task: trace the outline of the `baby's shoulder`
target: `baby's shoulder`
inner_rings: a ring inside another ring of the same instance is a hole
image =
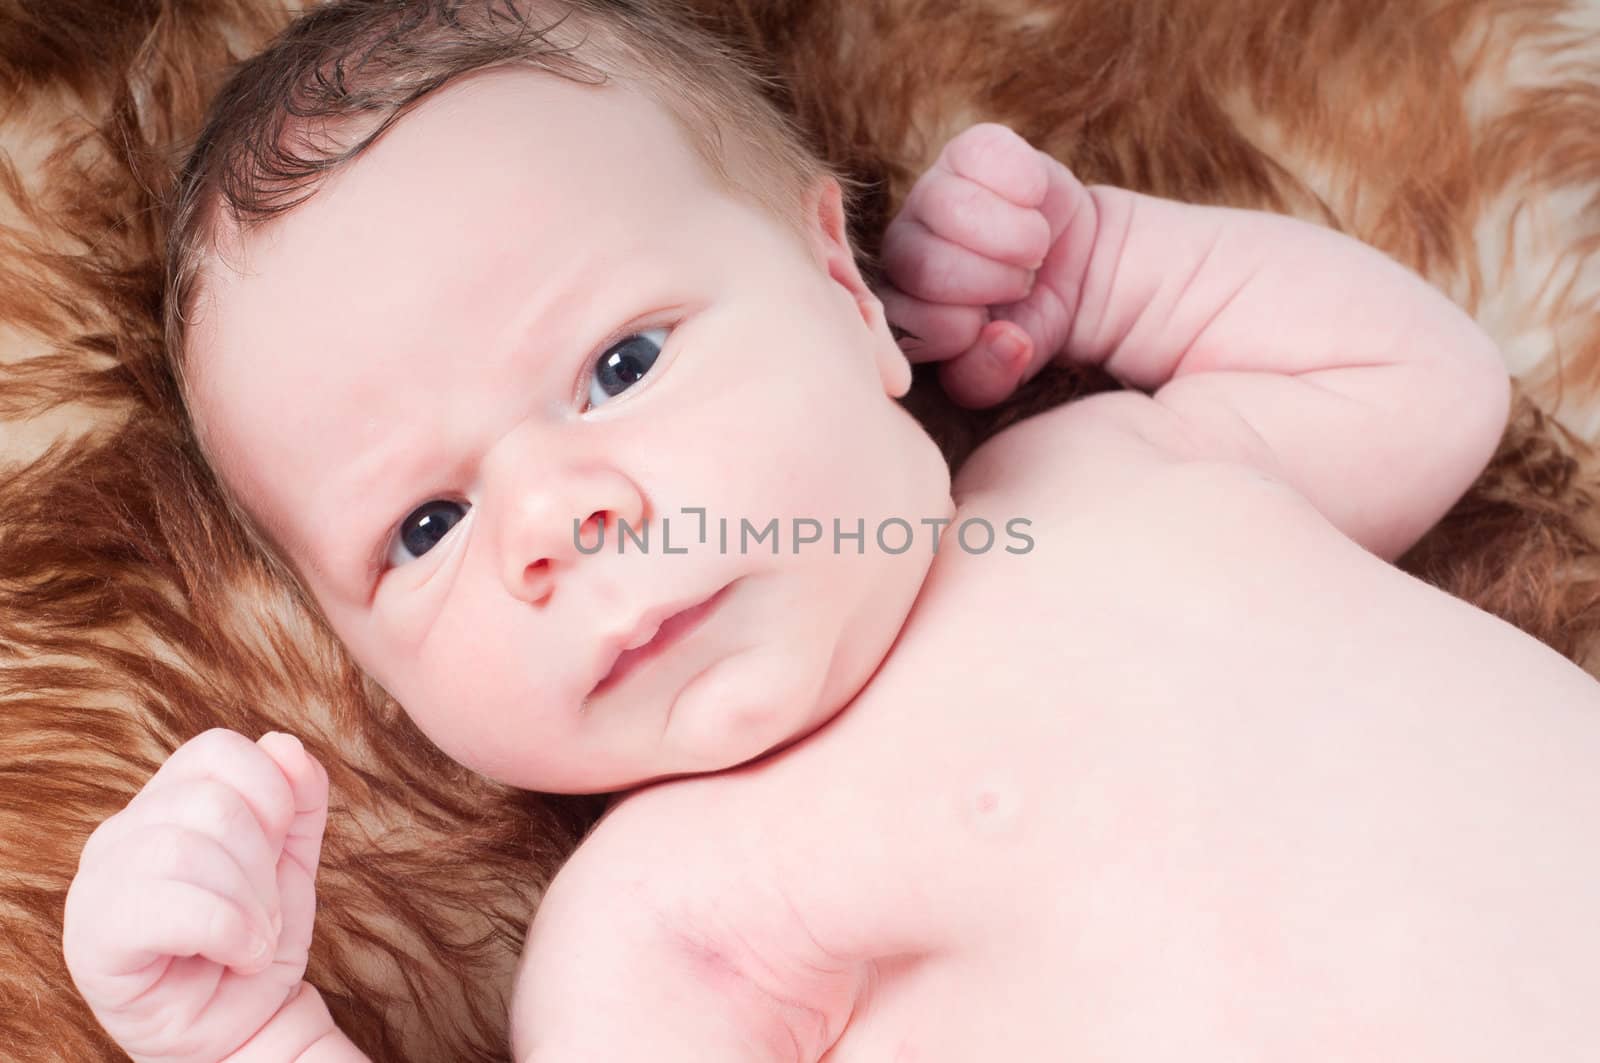
[[[1242,491],[1303,502],[1291,488],[1251,466],[1221,458],[1203,435],[1179,414],[1142,392],[1127,390],[1100,393],[1062,405],[1014,424],[983,443],[957,471],[951,491],[959,507],[970,512],[997,510],[1025,512],[1046,523],[1061,516],[1080,521],[1089,515],[1157,508],[1169,516],[1189,504],[1205,509],[1215,506],[1218,491]]]
[[[963,463],[951,486],[956,498],[1039,495],[1051,498],[1099,497],[1123,488],[1139,476],[1195,458],[1198,450],[1183,421],[1148,395],[1134,391],[1110,391],[1066,403],[1013,424],[986,441]]]
[[[635,1029],[650,1037],[678,1028],[685,1010],[713,1023],[720,1034],[747,1044],[746,1059],[816,1058],[837,1034],[858,990],[859,970],[830,964],[768,856],[771,845],[745,803],[745,815],[730,814],[727,774],[670,781],[632,793],[603,818],[548,887],[530,928],[511,1003],[513,1040],[519,1060],[540,1055],[534,1046],[552,1027],[567,1028],[569,1014],[589,1010],[593,1000],[625,1000]],[[586,1029],[568,1058],[605,1059],[649,1058],[647,1045],[621,1044],[627,1023],[610,1030]],[[736,1058],[718,1055],[718,1045],[707,1045],[708,1058]]]
[[[1307,553],[1340,536],[1298,489],[1251,464],[1223,456],[1177,414],[1141,392],[1106,392],[1052,409],[1007,428],[980,447],[957,472],[951,487],[961,525],[979,518],[995,530],[995,548],[976,558],[956,550],[946,564],[946,586],[970,596],[1053,594],[1053,588],[1071,584],[1080,598],[1096,589],[1118,596],[1134,581],[1149,580],[1151,592],[1180,572],[1186,580],[1200,557],[1208,570],[1261,563],[1265,551]],[[948,594],[949,614],[971,613],[973,603]],[[962,546],[987,542],[980,528],[961,540]]]

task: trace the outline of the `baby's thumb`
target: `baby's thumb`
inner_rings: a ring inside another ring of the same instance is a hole
[[[1022,380],[1031,379],[1044,365],[1062,354],[1067,345],[1082,295],[1081,288],[1088,266],[1088,257],[1094,245],[1093,233],[1096,222],[1093,200],[1078,180],[1062,163],[1044,155],[1049,176],[1048,190],[1041,208],[1050,227],[1051,247],[1036,273],[1034,285],[1026,297],[1015,303],[990,307],[991,319],[1013,322],[1027,333],[1032,343],[1032,355]]]
[[[1000,403],[1012,395],[1028,374],[1032,360],[1033,349],[1029,335],[1011,322],[993,321],[984,327],[975,343],[960,356],[943,364],[940,370],[941,383],[949,395],[957,404],[970,409],[984,409]]]
[[[326,771],[295,737],[280,733],[267,734],[257,743],[277,764],[292,788],[295,809],[278,862],[276,875],[282,920],[274,955],[276,963],[291,965],[289,972],[296,980],[302,975],[313,932],[316,908],[315,885],[329,802],[329,783]]]
[[[284,855],[293,859],[313,877],[320,857],[320,849],[328,811],[329,783],[326,771],[294,736],[274,731],[264,736],[256,743],[277,765],[290,785],[294,804],[294,814],[284,840]]]

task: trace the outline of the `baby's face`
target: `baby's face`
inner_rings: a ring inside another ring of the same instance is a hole
[[[949,479],[936,447],[895,401],[910,373],[822,208],[805,241],[720,189],[664,110],[639,95],[505,68],[476,74],[436,93],[305,203],[258,233],[207,273],[190,363],[197,423],[219,472],[297,564],[346,647],[447,754],[490,777],[532,790],[601,792],[743,762],[820,725],[865,683],[897,634],[934,556],[924,519],[950,517]],[[874,529],[897,516],[918,530],[911,550],[880,550]],[[665,616],[710,601],[666,625],[643,653],[617,656]],[[796,520],[821,522],[822,541],[796,545]],[[865,524],[865,547],[832,537],[835,517],[847,534]],[[648,545],[618,534],[624,520]]]

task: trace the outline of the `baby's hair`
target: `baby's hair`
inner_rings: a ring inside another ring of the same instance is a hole
[[[294,21],[263,50],[238,66],[213,100],[203,127],[175,182],[167,212],[164,290],[165,351],[191,426],[193,419],[187,369],[189,333],[205,270],[226,235],[246,235],[314,195],[320,180],[357,156],[427,95],[465,74],[494,67],[521,66],[587,85],[616,81],[652,97],[670,113],[723,188],[770,211],[796,234],[807,223],[802,206],[805,189],[824,175],[841,181],[848,203],[858,190],[811,151],[796,125],[764,94],[768,84],[746,55],[696,25],[691,12],[669,0],[333,0]],[[221,499],[274,570],[287,578],[313,608],[295,566],[288,563],[219,477]]]

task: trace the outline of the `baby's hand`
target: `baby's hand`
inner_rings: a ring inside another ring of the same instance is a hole
[[[900,343],[912,362],[942,360],[940,380],[955,402],[977,409],[1003,401],[1064,345],[1093,232],[1063,239],[1074,216],[1092,217],[1093,212],[1078,210],[1089,200],[1086,190],[1067,168],[1003,125],[983,122],[949,140],[931,169],[916,182],[902,209],[885,232],[882,255],[888,287],[879,292],[889,321],[908,334]]]
[[[65,903],[64,950],[70,973],[98,1021],[134,1059],[216,1063],[254,1036],[295,995],[305,970],[315,911],[314,882],[327,813],[328,779],[324,769],[289,734],[267,734],[258,743],[220,728],[200,735],[178,749],[127,807],[101,824],[89,838]]]

